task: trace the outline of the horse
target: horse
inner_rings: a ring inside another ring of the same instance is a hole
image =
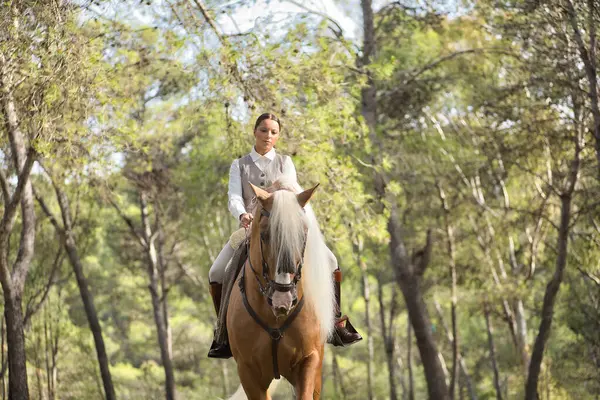
[[[270,400],[269,386],[283,375],[293,386],[298,400],[319,399],[321,390],[321,375],[325,343],[334,324],[334,291],[325,245],[316,221],[311,221],[304,209],[318,185],[296,195],[293,187],[283,187],[271,193],[252,185],[257,201],[248,241],[248,258],[232,291],[227,311],[227,321],[229,344],[236,363],[241,385],[232,399],[245,398],[252,400]]]

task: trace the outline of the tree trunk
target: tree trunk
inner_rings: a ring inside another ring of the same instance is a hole
[[[0,318],[0,358],[1,374],[0,372],[1,380],[1,384],[2,400],[5,400],[6,396],[6,392],[5,377],[6,368],[5,363],[6,363],[5,354],[5,318]]]
[[[368,399],[373,400],[373,367],[374,351],[373,338],[372,325],[370,315],[370,291],[367,271],[361,269],[361,273],[363,292],[363,296],[365,303],[365,320],[367,327],[367,342],[368,356],[366,361],[367,367],[367,383]]]
[[[567,262],[567,254],[569,227],[571,207],[571,194],[561,196],[561,218],[557,242],[558,254],[556,263],[554,276],[547,285],[544,297],[541,314],[542,319],[540,325],[533,349],[530,361],[528,378],[526,383],[525,400],[538,400],[538,383],[545,346],[550,334],[553,317],[555,301],[563,279],[564,270]]]
[[[477,396],[474,389],[470,375],[467,370],[464,358],[460,352],[458,352],[457,362],[460,367],[462,373],[465,386],[468,390],[469,396],[471,400],[476,400]],[[435,307],[442,326],[445,332],[449,342],[452,343],[452,335],[445,321],[441,307],[439,303],[435,300]]]
[[[415,273],[413,264],[407,260],[406,252],[400,234],[400,228],[394,201],[388,223],[388,230],[391,236],[390,249],[396,279],[402,291],[407,307],[410,321],[414,329],[427,381],[430,399],[443,400],[448,399],[448,392],[443,371],[438,356],[438,352],[431,332],[429,319],[426,307],[423,301],[420,285],[420,279],[427,263],[424,256],[420,265],[421,271]],[[367,77],[367,85],[362,89],[361,94],[362,101],[361,112],[369,131],[369,139],[376,150],[371,157],[373,165],[381,165],[377,155],[381,153],[382,145],[377,136],[377,89],[369,67],[376,52],[376,46],[372,0],[361,0],[361,5],[363,17],[363,35],[364,39],[362,57],[359,61],[359,65]],[[381,206],[386,195],[385,185],[387,180],[383,172],[374,172],[374,188]],[[429,239],[426,250],[430,250],[431,244]]]
[[[490,268],[492,278],[496,287],[501,293],[502,289],[502,285],[491,254],[490,246],[479,231],[478,227],[474,220],[470,217],[470,222],[474,233],[477,238],[479,246],[484,254],[486,261]],[[502,298],[502,306],[504,315],[504,319],[506,322],[515,348],[521,355],[521,359],[524,360],[523,353],[522,340],[519,339],[519,336],[516,318],[508,299]]]
[[[334,385],[336,389],[336,397],[341,393],[341,399],[346,399],[347,395],[343,379],[343,376],[340,371],[339,366],[335,352],[332,352],[332,367],[334,378]]]
[[[455,244],[452,224],[450,222],[450,208],[448,204],[446,196],[441,184],[438,184],[438,190],[444,216],[444,220],[446,233],[446,241],[449,260],[449,267],[451,279],[451,326],[452,332],[451,336],[452,352],[452,363],[450,379],[450,385],[449,392],[451,400],[454,399],[458,377],[459,350],[458,345],[457,320],[457,296],[456,292],[457,280],[455,256]]]
[[[83,271],[83,266],[79,257],[76,245],[71,232],[67,232],[64,245],[75,274],[77,283],[88,321],[89,326],[93,336],[95,346],[105,394],[107,400],[116,400],[116,395],[112,381],[109,365],[109,362],[104,343],[102,329],[97,314],[94,303],[93,294],[89,291],[87,280]]]
[[[33,256],[35,239],[35,213],[33,201],[32,189],[29,177],[34,160],[34,153],[31,148],[28,155],[24,136],[19,127],[20,123],[12,92],[12,78],[8,73],[4,56],[0,51],[0,96],[2,117],[8,133],[14,165],[18,175],[17,187],[11,198],[5,198],[10,195],[3,189],[4,205],[4,213],[0,227],[0,282],[2,286],[5,306],[9,375],[9,400],[25,400],[29,398],[23,328],[22,296],[30,264]],[[21,235],[16,259],[11,270],[9,266],[9,250],[8,240],[14,226],[18,202],[21,209]],[[8,187],[2,173],[2,188]]]
[[[162,298],[162,305],[163,319],[167,336],[168,357],[172,360],[173,355],[172,346],[172,332],[170,324],[168,301],[168,291],[169,291],[166,274],[168,265],[164,255],[165,237],[161,218],[159,216],[158,206],[160,205],[156,202],[157,211],[155,213],[156,226],[158,231],[158,261]]]
[[[409,391],[408,396],[409,400],[415,400],[414,391],[414,376],[413,372],[412,353],[412,327],[409,320],[407,326],[407,362],[408,366],[409,384]]]
[[[167,400],[175,400],[175,382],[172,361],[169,355],[168,336],[164,319],[159,290],[158,266],[157,253],[153,235],[150,225],[147,202],[145,193],[140,193],[140,208],[143,227],[147,266],[147,270],[149,279],[149,289],[151,297],[154,317],[157,329],[158,343],[160,348],[161,360],[165,373],[165,387]]]
[[[361,277],[363,293],[363,298],[365,302],[365,320],[367,327],[367,342],[368,356],[366,361],[367,367],[367,391],[369,400],[373,400],[373,369],[374,349],[372,324],[370,312],[370,288],[368,278],[367,267],[362,259],[363,243],[362,239],[357,238],[354,244],[354,251],[356,255],[357,261],[361,271]]]
[[[514,314],[516,329],[518,349],[521,357],[522,366],[525,373],[527,372],[529,365],[529,345],[527,335],[527,324],[524,307],[522,299],[518,298],[514,301]]]
[[[401,289],[405,300],[409,315],[409,319],[413,328],[425,372],[425,376],[427,381],[429,398],[443,400],[450,399],[445,379],[444,371],[439,357],[439,353],[431,331],[431,324],[426,306],[424,302],[420,284],[422,276],[429,261],[431,249],[431,233],[427,237],[427,243],[424,249],[416,253],[420,258],[409,259],[401,235],[401,229],[398,223],[396,211],[393,207],[388,223],[388,230],[391,236],[391,256],[397,282]]]
[[[5,314],[7,329],[8,362],[9,374],[9,400],[28,400],[29,398],[27,375],[23,325],[23,317],[21,303],[21,298],[12,299],[10,296],[5,296]]]
[[[590,14],[588,32],[590,39],[590,45],[586,48],[578,21],[577,12],[571,0],[567,0],[566,4],[567,18],[574,32],[575,40],[578,46],[580,58],[583,63],[588,82],[588,93],[589,93],[593,125],[591,130],[595,139],[595,146],[598,172],[597,176],[600,180],[600,109],[597,82],[596,55],[596,23],[593,17],[595,8],[594,0],[588,0],[589,14]]]
[[[396,362],[395,357],[395,343],[392,326],[394,318],[394,312],[390,312],[389,328],[386,323],[385,308],[383,298],[383,285],[380,278],[378,281],[378,296],[379,304],[381,329],[383,338],[384,346],[388,368],[388,376],[390,391],[390,400],[397,400],[396,374],[395,365]],[[394,310],[395,292],[392,298],[391,310]]]
[[[501,387],[500,388],[499,373],[496,359],[495,348],[493,338],[493,329],[490,321],[489,314],[489,306],[487,302],[484,305],[484,311],[487,331],[488,341],[488,345],[490,353],[490,360],[494,376],[494,385],[496,392],[496,396],[497,400],[502,400]]]
[[[52,360],[50,355],[52,352],[52,343],[51,332],[49,332],[48,321],[48,314],[47,309],[48,308],[44,307],[44,327],[43,331],[44,335],[44,349],[45,347],[44,355],[46,371],[46,382],[49,400],[55,400],[53,381],[53,373]]]
[[[221,369],[222,377],[223,389],[222,387],[223,393],[223,398],[226,398],[229,391],[229,383],[228,372],[227,363],[223,363],[221,364],[222,368]]]
[[[90,290],[73,233],[71,210],[67,195],[59,186],[51,173],[48,173],[53,185],[62,216],[63,226],[60,225],[57,219],[52,213],[42,198],[36,193],[37,199],[43,211],[49,218],[51,222],[62,239],[64,247],[74,272],[88,322],[93,337],[103,385],[106,400],[115,400],[116,396],[109,366],[109,362],[103,338],[102,328],[100,324],[95,306],[93,295]]]
[[[529,366],[529,372],[526,384],[525,395],[525,400],[535,400],[539,397],[538,390],[538,383],[545,346],[550,334],[553,317],[555,301],[563,279],[564,271],[566,267],[571,215],[571,203],[580,168],[580,155],[582,148],[582,135],[579,131],[574,139],[575,145],[575,154],[571,164],[569,173],[568,186],[560,196],[561,204],[560,221],[557,240],[557,246],[558,251],[555,266],[555,273],[546,288],[541,313],[541,320],[538,332],[533,349]]]

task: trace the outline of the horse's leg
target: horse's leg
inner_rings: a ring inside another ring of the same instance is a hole
[[[266,382],[266,387],[264,386],[264,382],[261,382],[261,377],[253,373],[253,368],[244,364],[240,363],[238,366],[238,373],[240,380],[240,382],[249,400],[271,400],[271,397],[268,393],[268,387],[270,382]]]
[[[304,359],[299,367],[298,376],[296,382],[296,394],[298,400],[312,400],[315,393],[316,388],[315,384],[317,383],[315,379],[316,375],[319,374],[319,382],[320,380],[320,374],[322,366],[322,358],[320,352],[315,351],[311,353]],[[318,390],[320,393],[320,382],[319,384]]]
[[[314,380],[315,384],[314,382],[313,399],[315,400],[319,400],[321,396],[322,382],[322,362],[324,358],[324,346],[322,346],[320,350],[320,362],[318,368],[315,369]]]

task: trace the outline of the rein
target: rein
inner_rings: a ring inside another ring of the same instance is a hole
[[[299,303],[297,298],[293,300],[292,307],[296,306],[292,313],[286,319],[281,327],[277,328],[271,328],[262,320],[249,303],[246,293],[245,282],[245,268],[242,268],[241,277],[238,283],[244,305],[248,313],[261,328],[268,334],[271,339],[272,347],[273,370],[275,379],[280,379],[278,363],[278,345],[283,336],[285,331],[289,328],[304,306],[304,297],[301,298]],[[301,273],[303,262],[303,257],[300,261],[297,272],[292,282],[288,284],[281,284],[270,279],[269,274],[269,267],[264,257],[261,237],[259,240],[260,246],[262,265],[262,276],[266,283],[265,287],[261,282],[257,273],[252,264],[250,254],[250,241],[247,237],[246,242],[248,258],[247,262],[253,272],[259,287],[259,291],[266,299],[268,304],[272,306],[272,297],[273,291],[288,292],[296,288],[296,284],[301,278]],[[270,212],[262,208],[261,215],[266,217],[270,217]],[[302,258],[304,255],[304,248],[302,252]],[[304,247],[307,245],[305,241]]]
[[[270,336],[272,344],[272,354],[274,378],[280,380],[280,376],[278,364],[278,345],[283,336],[285,331],[289,328],[302,309],[304,304],[304,297],[301,298],[294,310],[285,321],[281,327],[277,328],[271,328],[259,317],[250,304],[247,298],[245,287],[245,268],[243,268],[239,282],[239,287],[242,297],[243,303],[248,313],[261,328]]]

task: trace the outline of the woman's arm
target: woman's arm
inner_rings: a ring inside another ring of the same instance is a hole
[[[235,159],[232,163],[230,169],[229,178],[228,199],[229,197],[228,206],[229,210],[236,220],[239,220],[240,216],[246,212],[243,198],[242,193],[242,186],[240,170],[239,165],[239,160]]]

